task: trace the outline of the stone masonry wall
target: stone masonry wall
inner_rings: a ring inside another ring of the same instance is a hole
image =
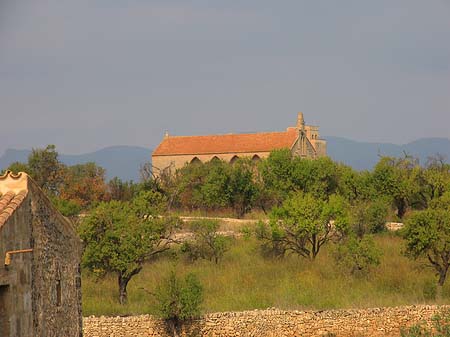
[[[152,156],[152,165],[157,168],[162,170],[170,166],[173,171],[177,169],[181,168],[188,163],[190,163],[194,157],[197,157],[200,161],[204,163],[209,161],[216,157],[226,162],[230,162],[233,157],[237,156],[240,158],[248,157],[251,158],[256,155],[260,158],[267,158],[271,152],[253,152],[251,153],[224,153],[208,154],[186,155],[159,156]],[[155,171],[155,175],[159,173]]]
[[[193,322],[181,332],[181,336],[215,336],[231,337],[256,336],[276,337],[293,336],[333,336],[344,337],[371,336],[375,337],[386,336],[400,336],[400,328],[424,322],[431,327],[433,316],[446,310],[450,310],[450,306],[423,306],[417,306],[347,310],[311,311],[285,311],[274,309],[239,312],[230,312],[209,314]],[[153,337],[168,336],[164,322],[148,315],[141,316],[121,317],[90,317],[84,318],[84,337]]]
[[[81,278],[79,266],[81,254],[81,244],[75,232],[71,223],[54,209],[50,201],[37,186],[34,182],[30,181],[28,189],[31,195],[33,242],[34,256],[32,286],[32,301],[34,320],[33,336],[58,337],[80,337],[82,333],[81,294]]]

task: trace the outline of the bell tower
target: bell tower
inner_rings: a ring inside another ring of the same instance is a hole
[[[305,124],[304,117],[302,112],[299,112],[297,118],[297,123],[296,127],[301,130],[304,130]]]

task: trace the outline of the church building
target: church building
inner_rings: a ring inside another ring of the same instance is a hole
[[[205,162],[219,159],[231,163],[242,157],[248,157],[257,160],[268,157],[271,151],[281,149],[289,149],[294,156],[313,159],[326,156],[326,141],[319,138],[319,127],[305,124],[303,113],[298,113],[296,126],[289,127],[283,132],[271,132],[195,136],[172,136],[166,133],[162,141],[152,154],[152,164],[155,176],[164,171],[174,172],[188,163]]]

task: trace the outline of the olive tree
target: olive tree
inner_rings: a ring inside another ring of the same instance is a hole
[[[217,264],[223,256],[225,252],[229,250],[231,239],[222,234],[218,234],[219,224],[217,221],[207,220],[198,220],[200,221],[195,221],[189,224],[189,228],[193,235],[192,239],[183,243],[181,247],[182,252],[186,253],[191,260],[194,261],[200,258],[213,261]]]
[[[127,286],[132,277],[138,274],[142,269],[144,263],[170,248],[171,235],[178,223],[177,219],[159,217],[152,214],[153,208],[148,199],[149,194],[143,193],[132,202],[112,201],[108,203],[102,202],[82,222],[79,228],[79,234],[85,245],[85,249],[82,261],[83,266],[100,276],[110,273],[116,274],[119,288],[119,303],[124,304],[127,300]],[[144,206],[148,204],[148,212],[144,211]]]
[[[442,287],[444,285],[450,264],[450,196],[447,194],[431,203],[429,209],[414,212],[407,221],[403,234],[406,241],[406,251],[409,256],[413,258],[425,257],[429,263],[435,270],[438,276],[438,285]]]
[[[307,194],[300,192],[287,199],[280,207],[274,208],[270,216],[270,221],[267,223],[260,222],[256,231],[257,237],[267,245],[271,246],[278,255],[283,255],[288,252],[292,252],[301,256],[311,259],[315,259],[319,252],[322,246],[334,238],[338,239],[347,231],[348,225],[348,208],[343,198],[333,194],[328,201],[316,198],[311,194]]]

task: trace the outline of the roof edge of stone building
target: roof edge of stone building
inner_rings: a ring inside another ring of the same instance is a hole
[[[29,176],[28,184],[28,188],[31,194],[38,193],[40,194],[41,198],[41,200],[45,202],[47,207],[53,210],[55,214],[63,225],[79,239],[77,240],[81,246],[81,241],[78,237],[74,224],[68,218],[61,214],[61,212],[54,206],[52,202],[46,194],[36,182],[30,177]]]
[[[30,193],[39,193],[45,201],[48,207],[54,210],[61,222],[64,223],[68,230],[76,234],[75,228],[70,220],[63,216],[33,179],[25,172],[20,172],[16,175],[10,171],[6,171],[6,173],[0,176],[0,230],[14,212],[22,203],[28,195]]]
[[[19,172],[18,174],[14,174],[13,172],[8,170],[4,174],[0,176],[0,195],[4,194],[10,191],[17,193],[23,190],[28,190],[28,175],[24,172]]]

